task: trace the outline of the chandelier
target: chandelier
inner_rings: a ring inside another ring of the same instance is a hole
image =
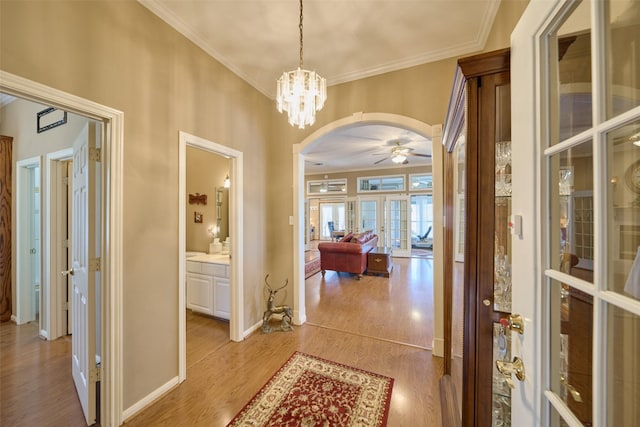
[[[293,126],[297,126],[301,129],[304,129],[305,125],[313,125],[315,121],[315,113],[323,108],[326,97],[326,79],[323,78],[314,71],[303,70],[303,9],[302,0],[300,0],[300,7],[299,26],[300,36],[299,67],[295,70],[283,73],[277,82],[277,91],[276,95],[277,107],[279,112],[287,111],[288,115],[288,122]]]

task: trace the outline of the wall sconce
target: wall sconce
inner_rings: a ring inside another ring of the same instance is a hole
[[[225,187],[223,188],[230,188],[230,178],[228,174],[227,174],[224,180],[223,186]]]

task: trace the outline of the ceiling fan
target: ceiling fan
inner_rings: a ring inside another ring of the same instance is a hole
[[[391,153],[386,157],[373,163],[377,165],[388,159],[397,164],[407,164],[409,163],[407,159],[408,156],[415,156],[431,158],[432,156],[429,154],[414,153],[412,148],[408,147],[403,147],[401,141],[395,141],[395,146],[391,149]],[[380,154],[387,154],[385,153],[377,153]]]

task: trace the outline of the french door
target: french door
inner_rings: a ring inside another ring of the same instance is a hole
[[[640,3],[632,0],[601,1],[531,0],[511,38],[513,169],[513,210],[522,221],[522,230],[513,230],[513,311],[522,314],[525,321],[524,334],[512,336],[512,351],[524,361],[525,381],[517,383],[512,393],[512,425],[525,426],[640,426],[640,230]]]
[[[373,196],[371,197],[358,197],[358,209],[357,213],[358,221],[356,231],[359,232],[371,230],[378,235],[378,246],[385,246],[384,229],[384,196]]]
[[[395,196],[386,196],[386,225],[385,227],[387,236],[386,241],[388,246],[392,248],[394,256],[407,257],[411,257],[411,226],[410,228],[411,213],[410,196],[406,195],[399,195]]]

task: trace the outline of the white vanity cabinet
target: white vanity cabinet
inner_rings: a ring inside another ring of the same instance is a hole
[[[189,258],[186,262],[186,304],[188,309],[228,320],[230,317],[230,291],[229,268],[228,256],[214,255],[203,255]]]

